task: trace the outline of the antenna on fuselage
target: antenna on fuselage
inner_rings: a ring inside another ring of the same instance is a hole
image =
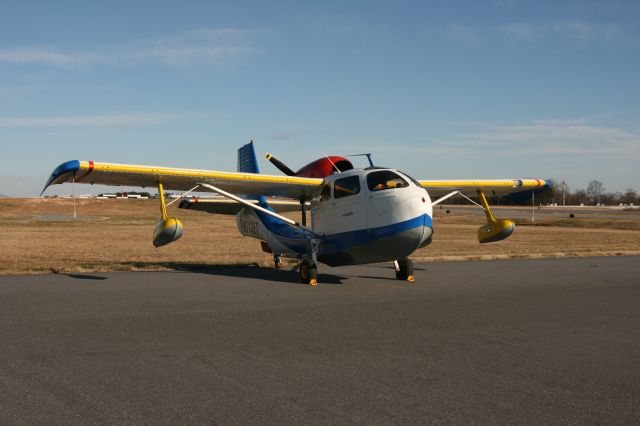
[[[371,155],[373,154],[369,153],[362,153],[360,154],[356,154],[346,155],[346,157],[354,157],[363,156],[367,158],[370,167],[374,167],[373,160],[372,162]]]

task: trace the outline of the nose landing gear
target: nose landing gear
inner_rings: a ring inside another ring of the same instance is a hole
[[[413,262],[408,258],[403,258],[393,262],[395,268],[396,278],[399,280],[405,280],[409,282],[414,282],[415,280],[413,273]]]

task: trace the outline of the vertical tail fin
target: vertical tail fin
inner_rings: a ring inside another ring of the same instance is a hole
[[[245,173],[259,173],[259,168],[254,148],[253,141],[249,141],[251,142],[243,146],[238,149],[237,166],[237,171]],[[258,194],[254,194],[252,195],[248,195],[249,198],[258,200],[260,206],[262,207],[269,208],[265,197]]]
[[[251,173],[259,173],[259,169],[253,143],[253,141],[249,141],[251,142],[243,146],[238,149],[237,170],[238,172]]]

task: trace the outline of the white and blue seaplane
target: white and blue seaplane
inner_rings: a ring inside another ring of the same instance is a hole
[[[429,244],[433,234],[433,206],[455,195],[478,197],[480,207],[484,209],[487,222],[478,229],[479,243],[499,241],[510,236],[516,225],[510,220],[494,218],[485,195],[492,196],[539,190],[549,185],[548,181],[537,179],[445,180],[418,180],[396,169],[374,166],[368,153],[369,168],[355,168],[347,157],[327,156],[312,162],[295,172],[270,154],[265,155],[285,176],[260,174],[252,141],[238,150],[237,172],[228,172],[105,163],[77,160],[65,162],[55,169],[46,183],[43,193],[51,185],[65,182],[158,188],[161,211],[161,217],[155,228],[153,243],[157,248],[178,240],[183,235],[183,225],[177,218],[168,216],[164,190],[184,191],[179,207],[211,213],[236,215],[238,228],[242,235],[260,240],[263,251],[273,254],[275,267],[281,267],[283,258],[297,259],[300,282],[313,285],[317,284],[317,262],[332,266],[393,262],[397,279],[414,282],[412,261],[408,258],[414,251]],[[214,192],[224,197],[201,199],[188,195],[194,192]],[[300,222],[280,214],[293,211],[301,211]],[[307,211],[310,211],[311,221],[307,224]]]

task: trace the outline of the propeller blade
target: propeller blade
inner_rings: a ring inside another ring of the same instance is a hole
[[[290,176],[294,176],[295,172],[293,171],[287,166],[279,160],[270,154],[268,152],[265,157],[276,167],[286,175]]]

